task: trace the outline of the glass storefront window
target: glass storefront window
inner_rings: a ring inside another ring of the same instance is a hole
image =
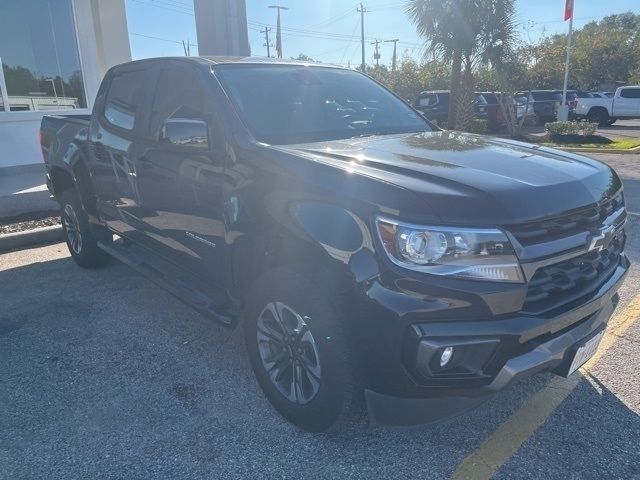
[[[4,106],[4,102],[3,93],[2,84],[0,84],[0,112],[4,112],[5,111]]]
[[[8,99],[9,109],[4,103],[0,94],[0,111],[12,111],[54,110],[86,108],[87,106],[76,38],[72,4],[72,0],[0,0],[0,56],[4,79],[5,94],[3,98]]]

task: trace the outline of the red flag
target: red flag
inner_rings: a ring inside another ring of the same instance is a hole
[[[571,19],[573,16],[573,10],[574,0],[566,0],[565,7],[564,19],[565,21]]]

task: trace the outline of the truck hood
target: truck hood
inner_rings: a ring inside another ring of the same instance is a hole
[[[620,180],[607,165],[581,156],[523,143],[455,132],[440,131],[427,133],[378,136],[326,142],[279,146],[275,148],[345,170],[350,174],[364,175],[375,181],[390,183],[417,194],[442,221],[456,224],[507,225],[556,215],[598,202],[613,195],[621,186]]]

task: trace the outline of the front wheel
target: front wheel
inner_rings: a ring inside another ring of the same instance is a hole
[[[596,123],[601,127],[607,125],[610,119],[610,118],[606,110],[598,108],[589,112],[588,117],[589,122]]]
[[[70,253],[76,263],[85,268],[96,268],[104,265],[108,263],[110,259],[109,255],[98,247],[98,240],[91,229],[89,224],[88,217],[81,204],[77,194],[72,188],[63,192],[60,199],[62,224],[66,239],[66,242]],[[109,241],[112,237],[106,231],[104,241]]]
[[[251,363],[259,384],[270,402],[279,413],[293,424],[307,431],[318,432],[330,430],[340,430],[344,425],[357,419],[362,411],[360,404],[361,391],[358,386],[344,317],[336,306],[333,295],[307,277],[292,270],[282,268],[268,272],[252,286],[244,321],[245,339]]]

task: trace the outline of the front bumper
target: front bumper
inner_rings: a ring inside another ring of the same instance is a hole
[[[427,388],[414,389],[411,395],[394,395],[367,388],[365,396],[370,417],[377,423],[403,426],[430,423],[447,419],[474,408],[496,393],[518,380],[540,372],[565,373],[572,359],[574,346],[583,339],[605,328],[618,302],[617,292],[626,275],[629,263],[624,255],[613,274],[587,302],[552,318],[521,318],[515,317],[486,321],[429,323],[418,325],[417,330],[429,335],[427,342],[440,339],[452,342],[476,342],[494,339],[502,348],[496,348],[491,359],[499,368],[482,376],[433,379]],[[502,351],[503,359],[497,354]],[[417,374],[409,372],[410,377]]]

